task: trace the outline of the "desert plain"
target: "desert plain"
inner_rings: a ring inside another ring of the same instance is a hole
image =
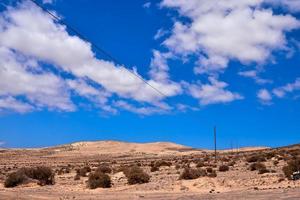
[[[300,145],[295,145],[278,148],[259,147],[224,150],[217,151],[216,161],[214,151],[210,150],[192,148],[168,142],[144,143],[130,143],[115,141],[95,141],[93,142],[80,142],[53,147],[29,149],[0,149],[0,199],[7,200],[13,199],[28,200],[56,199],[60,200],[67,199],[196,199],[220,199],[224,200],[243,199],[300,199],[300,180],[293,180],[285,174],[283,168],[288,166],[290,162],[296,162],[300,155]],[[22,168],[27,167],[47,166],[52,169],[54,174],[54,184],[42,186],[35,181],[31,181],[12,187],[5,187],[5,181],[9,174]],[[89,174],[94,172],[100,165],[106,165],[112,170],[107,174],[111,180],[111,187],[90,189],[88,185]],[[136,165],[149,175],[149,180],[141,184],[130,184],[123,170]],[[78,171],[86,166],[91,170],[82,176],[78,176]],[[194,176],[186,172],[201,172],[200,175]]]

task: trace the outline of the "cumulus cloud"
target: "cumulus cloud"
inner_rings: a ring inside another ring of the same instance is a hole
[[[283,7],[292,12],[299,12],[300,10],[300,1],[296,0],[265,0],[267,4],[269,4],[274,5],[279,7]]]
[[[14,98],[10,96],[6,97],[2,97],[4,96],[0,97],[0,113],[3,112],[10,112],[25,113],[29,112],[33,110],[33,106],[27,103],[25,103]],[[1,143],[0,145],[1,147]]]
[[[272,9],[268,9],[263,6],[266,1],[260,0],[245,0],[241,1],[233,0],[222,1],[216,0],[188,0],[165,0],[160,4],[164,7],[176,9],[180,15],[188,18],[192,22],[188,23],[181,18],[176,21],[173,28],[171,36],[165,40],[163,44],[173,53],[185,56],[191,54],[196,55],[200,58],[195,69],[195,73],[212,73],[218,71],[223,71],[231,60],[236,60],[245,64],[252,63],[263,63],[267,61],[275,50],[284,50],[287,44],[286,33],[291,30],[299,28],[300,24],[296,18],[288,14],[275,14]]]
[[[264,79],[260,77],[259,76],[257,71],[255,70],[251,70],[247,71],[242,71],[238,73],[241,76],[250,78],[254,79],[256,83],[261,84],[272,83],[273,81],[268,79]]]
[[[276,97],[281,98],[285,97],[287,93],[293,93],[295,91],[300,90],[300,78],[298,78],[294,81],[296,82],[286,84],[286,85],[276,88],[275,87],[272,91],[273,93]]]
[[[199,99],[200,104],[203,105],[213,104],[220,103],[228,103],[237,100],[244,99],[242,98],[244,97],[237,93],[235,93],[225,89],[228,85],[227,83],[220,81],[213,77],[209,77],[210,84],[192,84],[188,86],[189,92],[193,97]]]
[[[151,77],[155,80],[163,82],[169,80],[169,75],[168,70],[169,72],[169,67],[167,62],[170,57],[171,59],[171,54],[169,53],[161,53],[161,52],[157,50],[153,50],[153,57],[151,60],[150,68],[151,68],[150,72],[149,73]]]
[[[16,96],[21,95],[25,96],[28,101],[35,104],[39,107],[46,106],[68,111],[76,109],[70,99],[68,91],[70,89],[74,90],[78,95],[91,99],[96,100],[103,104],[111,94],[115,94],[123,98],[132,99],[138,102],[146,102],[154,105],[161,101],[166,97],[174,96],[181,92],[181,88],[179,84],[168,80],[162,82],[152,79],[146,80],[147,84],[138,77],[141,77],[136,70],[128,70],[123,66],[116,65],[115,63],[96,58],[91,48],[91,44],[87,43],[76,36],[72,36],[66,31],[66,27],[57,23],[40,9],[31,3],[27,2],[23,2],[15,8],[10,8],[1,14],[0,19],[0,45],[3,58],[7,58],[0,61],[4,72],[0,74],[1,78],[0,82],[1,86],[0,94]],[[50,72],[45,72],[41,67],[38,74],[27,68],[31,67],[17,59],[18,55],[22,55],[25,59],[29,58],[36,63],[41,62],[45,62],[52,65],[62,72],[71,74],[75,80],[82,80],[80,82],[67,80]],[[97,86],[96,88],[82,81],[87,80]],[[148,85],[150,84],[165,95],[162,95]],[[97,88],[102,88],[97,92]]]
[[[268,90],[266,89],[262,89],[260,90],[259,90],[257,94],[257,98],[264,104],[270,104],[271,100],[272,100],[272,96]]]
[[[38,107],[46,107],[50,109],[55,109],[67,111],[71,111],[75,109],[73,104],[70,100],[69,94],[65,88],[65,85],[63,80],[52,73],[48,72],[39,72],[36,61],[29,60],[25,57],[14,52],[4,47],[0,47],[0,96],[22,96],[26,98],[26,100],[34,104]],[[16,101],[12,101],[13,97],[8,100],[12,103],[15,102],[22,111],[29,110],[27,105],[24,108],[20,107],[20,102]]]

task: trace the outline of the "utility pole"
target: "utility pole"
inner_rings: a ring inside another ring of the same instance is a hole
[[[217,163],[217,145],[216,132],[216,126],[214,126],[214,142],[215,156],[215,163]]]

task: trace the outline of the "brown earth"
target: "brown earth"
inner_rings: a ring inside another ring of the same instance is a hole
[[[300,199],[300,181],[287,180],[282,171],[288,160],[300,155],[300,146],[296,145],[277,149],[254,147],[235,150],[218,151],[218,161],[214,164],[213,152],[209,150],[197,149],[171,143],[162,142],[141,144],[110,141],[101,141],[97,142],[81,142],[55,147],[32,149],[0,149],[0,199],[226,199]],[[12,188],[4,188],[3,183],[8,174],[22,167],[34,167],[37,166],[48,166],[56,171],[54,185],[46,186],[40,186],[33,182]],[[76,169],[87,165],[94,169],[102,163],[107,163],[114,171],[108,175],[112,178],[113,187],[107,189],[99,188],[92,190],[87,188],[87,177],[81,177],[79,181],[74,179]],[[129,166],[134,164],[140,165],[151,177],[149,183],[134,185],[128,185],[125,175],[117,170],[121,166]],[[199,161],[204,163],[203,169],[210,167],[216,170],[218,176],[214,178],[206,176],[191,180],[178,180],[185,167],[195,168]],[[268,173],[260,174],[256,171],[248,170],[251,163],[247,163],[247,158],[254,155],[259,155],[267,159],[263,162],[269,171]],[[158,171],[150,172],[150,164],[162,160],[170,163],[173,165],[159,167]],[[227,165],[234,160],[234,165],[229,167],[229,171],[223,172],[217,170],[220,165]],[[69,168],[70,172],[58,173],[61,168]]]

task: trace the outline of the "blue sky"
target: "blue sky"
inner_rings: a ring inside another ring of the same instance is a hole
[[[68,0],[38,1],[84,35],[88,39],[108,52],[122,62],[122,66],[109,60],[88,43],[75,36],[70,30],[56,22],[48,15],[29,1],[17,1],[5,0],[0,6],[0,145],[7,147],[33,147],[48,146],[86,140],[118,140],[136,142],[169,141],[200,148],[213,148],[213,125],[218,127],[218,148],[228,148],[232,146],[280,146],[300,142],[300,108],[299,104],[300,76],[300,1],[286,0],[273,1],[267,0],[246,1],[228,0],[226,4],[219,0],[207,1],[203,0],[125,1],[72,1]],[[136,73],[154,87],[163,93],[163,96],[130,73]]]

